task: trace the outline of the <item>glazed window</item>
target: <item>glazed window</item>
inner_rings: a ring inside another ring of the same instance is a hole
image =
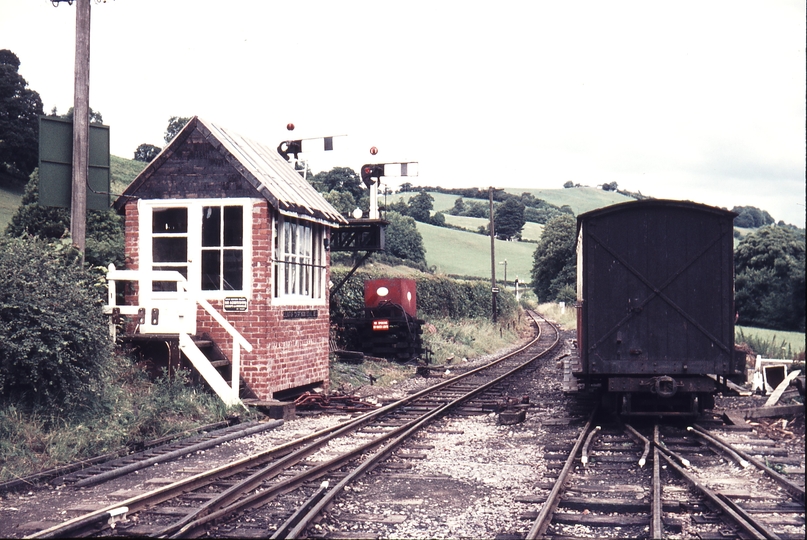
[[[323,248],[324,226],[307,221],[280,215],[275,228],[274,297],[284,301],[310,303],[324,300],[324,288],[325,268]]]
[[[144,267],[157,271],[175,270],[187,279],[189,290],[203,292],[206,299],[231,297],[235,291],[240,296],[248,294],[251,288],[251,241],[252,199],[233,198],[229,199],[218,199],[141,201],[140,233],[144,243],[141,254]],[[177,291],[175,282],[152,280],[150,289],[161,298],[171,297],[170,293]]]
[[[152,271],[167,271],[171,270],[178,271],[187,279],[188,275],[188,208],[155,208],[152,214]],[[157,292],[170,291],[176,291],[176,282],[164,281],[152,281],[152,290]]]
[[[243,226],[243,206],[206,206],[202,208],[201,247],[201,289],[218,291],[225,290],[243,290],[244,259]]]

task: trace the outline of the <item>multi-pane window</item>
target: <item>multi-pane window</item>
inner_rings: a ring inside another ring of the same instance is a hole
[[[244,257],[243,206],[206,206],[202,208],[201,245],[201,290],[241,290],[243,286]]]
[[[155,208],[152,213],[152,271],[167,271],[171,270],[178,271],[187,279],[188,275],[188,208]],[[164,281],[152,281],[152,291],[176,291],[176,282]]]
[[[274,296],[280,299],[305,302],[324,299],[324,288],[325,266],[323,248],[324,226],[304,220],[281,216],[275,223]]]
[[[234,291],[244,294],[250,289],[251,232],[249,228],[252,216],[252,201],[248,199],[150,201],[142,203],[141,222],[141,234],[150,236],[143,253],[145,264],[153,270],[175,270],[187,279],[189,290],[204,291],[207,298],[225,297]],[[151,290],[156,293],[176,292],[176,282],[152,280]]]

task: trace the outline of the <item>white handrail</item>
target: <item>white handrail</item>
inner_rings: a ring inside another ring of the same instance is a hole
[[[177,283],[178,290],[184,293],[187,298],[193,300],[193,310],[198,303],[233,339],[233,351],[231,361],[231,390],[235,399],[241,402],[238,398],[240,383],[240,348],[244,348],[248,352],[252,352],[253,347],[249,341],[206,300],[194,292],[189,291],[186,278],[177,271],[117,270],[113,264],[109,264],[107,273],[108,289],[108,304],[105,308],[105,313],[112,313],[112,309],[116,307],[116,281],[171,281]],[[229,404],[233,399],[220,396]],[[140,306],[134,306],[129,309],[136,309]],[[184,332],[177,332],[178,336]]]

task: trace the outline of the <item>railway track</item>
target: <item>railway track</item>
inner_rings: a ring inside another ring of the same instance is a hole
[[[612,422],[597,425],[593,412],[567,452],[556,481],[551,484],[548,495],[521,501],[541,504],[541,510],[527,515],[534,520],[526,538],[608,537],[653,538],[682,537],[712,538],[801,539],[805,534],[804,477],[798,483],[767,466],[765,462],[782,453],[773,442],[749,437],[747,433],[706,428],[702,426],[648,425],[637,427]]]
[[[383,462],[415,433],[471,400],[482,400],[483,394],[515,376],[558,347],[560,334],[555,327],[535,316],[537,337],[525,346],[485,365],[441,382],[399,401],[296,440],[169,484],[113,505],[109,505],[32,534],[31,538],[90,535],[101,532],[105,535],[179,537],[195,537],[205,534],[240,537],[250,530],[280,538],[301,536],[315,519],[341,494],[360,478]]]
[[[129,468],[119,473],[125,474],[141,467],[129,467],[134,462],[150,460],[144,467],[168,460],[172,457],[164,455],[170,452],[186,448],[188,452],[209,447],[231,438],[230,434],[254,427],[258,423],[238,424],[238,418],[232,418],[227,420],[203,426],[191,431],[176,433],[148,441],[134,447],[127,447],[102,455],[53,468],[5,482],[0,483],[0,494],[21,489],[36,489],[47,484],[58,485],[77,482],[106,472],[107,479],[117,475],[108,473],[114,469]],[[158,456],[163,456],[157,459],[151,459]],[[88,480],[87,485],[93,482]]]

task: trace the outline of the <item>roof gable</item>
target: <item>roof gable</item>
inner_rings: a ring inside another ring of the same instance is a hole
[[[219,192],[221,197],[261,196],[276,209],[286,215],[321,221],[332,226],[347,222],[291,165],[279,156],[276,149],[253,141],[194,116],[176,136],[127,188],[113,205],[118,210],[131,198],[186,198],[190,185]]]

